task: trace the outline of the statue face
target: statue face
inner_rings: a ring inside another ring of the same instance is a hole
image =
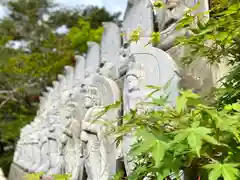
[[[55,109],[51,111],[47,114],[47,118],[50,124],[53,124],[57,122],[58,120],[59,122],[60,112],[56,109]]]
[[[102,68],[100,68],[100,74],[105,76],[110,77],[113,75],[113,69],[114,67],[112,63],[106,62]]]
[[[55,118],[51,116],[50,118],[49,116],[49,120],[50,124],[54,124],[55,122]]]
[[[92,98],[88,96],[84,96],[84,105],[86,108],[90,108],[94,106],[94,103]]]
[[[80,93],[80,86],[76,85],[74,85],[73,90],[73,96],[78,93]]]
[[[83,99],[85,108],[90,108],[96,105],[97,105],[97,101],[98,93],[96,88],[91,86],[87,86],[82,89],[83,91],[82,90],[83,95]]]
[[[132,75],[128,75],[126,78],[128,91],[131,92],[138,91],[139,89],[139,80],[136,76]]]
[[[72,93],[70,91],[66,90],[62,92],[62,96],[61,96],[63,101],[65,101],[69,100],[70,97]]]
[[[76,106],[72,104],[68,104],[64,109],[64,113],[66,113],[64,115],[66,119],[70,119],[73,115],[74,117],[74,112],[77,107]]]
[[[120,68],[124,68],[122,67],[127,66],[128,61],[130,56],[130,50],[129,45],[130,45],[129,43],[125,43],[121,49],[119,55],[120,53],[120,57],[119,62]]]

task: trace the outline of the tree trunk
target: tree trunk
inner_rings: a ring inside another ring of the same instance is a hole
[[[200,177],[199,174],[199,169],[195,168],[188,168],[184,170],[184,180],[200,180],[199,177]]]

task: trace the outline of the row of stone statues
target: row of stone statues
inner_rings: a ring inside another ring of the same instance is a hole
[[[120,146],[116,146],[114,136],[107,135],[108,127],[103,124],[109,123],[113,126],[119,126],[117,120],[132,109],[137,109],[139,113],[151,107],[142,107],[138,106],[139,102],[151,100],[145,98],[151,91],[145,85],[163,86],[171,79],[169,89],[154,95],[158,96],[164,93],[169,93],[168,104],[174,106],[181,80],[178,73],[181,69],[178,61],[180,54],[175,52],[174,48],[180,49],[183,51],[182,47],[173,47],[173,43],[176,37],[190,34],[187,29],[176,31],[176,24],[183,16],[185,11],[196,3],[195,1],[185,0],[169,0],[165,3],[168,5],[166,9],[154,9],[148,0],[128,0],[128,3],[123,22],[122,29],[115,24],[110,22],[103,23],[104,31],[100,45],[93,42],[88,42],[88,51],[86,57],[80,56],[76,56],[77,63],[75,67],[66,66],[64,70],[64,74],[58,76],[58,80],[53,82],[52,87],[47,87],[40,100],[39,109],[35,118],[32,122],[21,130],[21,135],[16,147],[13,163],[23,169],[28,173],[44,172],[49,175],[56,174],[72,174],[71,180],[106,180],[112,177],[119,169],[118,162],[123,161],[126,173],[129,175],[134,166],[127,155],[135,139],[129,134],[125,136]],[[156,47],[150,44],[146,46],[149,41],[149,37],[154,30],[154,20],[157,20],[158,28],[162,35],[162,42]],[[109,111],[99,118],[97,122],[93,123],[105,106],[113,104],[121,100],[123,98],[123,106]],[[142,29],[139,42],[129,42],[130,38],[129,33],[139,27]],[[202,5],[198,11],[208,10],[208,4],[206,0],[200,0]],[[195,79],[198,85],[202,81],[212,77],[212,75],[207,77],[201,76]],[[202,64],[202,67],[206,68],[206,64]],[[120,35],[124,33],[123,37]]]

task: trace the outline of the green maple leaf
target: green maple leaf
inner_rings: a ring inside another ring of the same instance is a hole
[[[144,128],[137,131],[136,136],[142,138],[143,140],[132,148],[131,153],[131,155],[138,155],[141,153],[145,153],[152,152],[152,156],[155,162],[155,166],[158,167],[160,166],[160,162],[163,160],[165,152],[168,146],[168,145],[166,142],[162,141],[155,136],[154,134],[150,133]]]
[[[176,105],[176,109],[177,113],[179,113],[183,112],[186,108],[187,98],[184,96],[179,96],[178,98],[177,96]]]
[[[199,99],[200,97],[198,94],[194,93],[190,90],[185,90],[187,91],[183,91],[182,90],[181,95],[187,98],[195,99]]]
[[[202,146],[202,142],[201,138],[197,133],[191,132],[188,136],[187,138],[189,146],[190,146],[192,150],[196,152],[197,156],[200,157],[200,151]]]
[[[221,166],[219,166],[215,167],[209,174],[209,178],[208,176],[209,180],[217,180],[220,176],[221,178],[221,172],[222,174],[221,170]]]
[[[220,144],[215,138],[209,135],[204,135],[203,138],[204,140],[211,144],[218,145]]]
[[[186,131],[181,131],[177,132],[176,136],[174,138],[173,143],[179,143],[186,139],[188,136],[188,132]]]
[[[152,156],[155,162],[155,167],[159,167],[160,166],[160,162],[163,160],[165,153],[165,152],[167,148],[167,144],[161,141],[157,140],[156,139],[155,144],[152,148]]]
[[[134,146],[136,147],[133,147],[130,153],[132,154],[130,155],[139,155],[140,153],[144,153],[149,151],[149,149],[150,149],[154,146],[156,141],[156,137],[152,134],[148,132],[145,128],[144,128],[137,130],[136,134],[135,135],[135,136],[140,138],[144,138],[141,143],[142,144],[138,144]]]
[[[223,177],[224,180],[235,180],[239,178],[239,169],[237,168],[240,164],[234,163],[230,163],[222,164],[218,162],[213,163],[215,164],[210,164],[203,166],[203,168],[211,170],[209,174],[209,180],[217,180],[221,177]]]
[[[232,106],[233,110],[238,111],[240,111],[240,104],[239,103],[236,103],[232,104]]]
[[[154,146],[154,142],[150,141],[148,141],[144,140],[142,143],[134,146],[133,147],[130,152],[130,153],[132,156],[137,155],[141,154],[139,153],[144,153],[149,151],[149,149],[150,149]]]
[[[166,102],[166,98],[165,98],[159,97],[161,98],[152,98],[152,100],[151,104],[153,104],[159,106],[163,106]]]
[[[173,141],[172,142],[173,144],[177,144],[180,143],[186,139],[187,139],[188,144],[192,151],[196,152],[197,156],[200,157],[200,152],[203,142],[204,141],[205,141],[212,144],[217,145],[219,144],[217,140],[213,137],[209,135],[211,133],[211,129],[203,127],[196,127],[200,124],[196,122],[191,125],[193,127],[178,131],[177,131]]]

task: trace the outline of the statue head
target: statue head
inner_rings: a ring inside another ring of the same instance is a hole
[[[95,106],[99,105],[98,98],[98,94],[97,90],[98,92],[97,88],[94,87],[90,85],[84,85],[82,91],[84,100],[84,104],[85,108],[89,109],[90,108],[94,106]]]
[[[143,69],[143,65],[139,63],[133,62],[132,61],[129,65],[129,69],[126,75],[126,84],[128,92],[130,93],[138,91],[140,91],[141,83],[141,82],[144,78],[145,77],[144,73],[145,74]]]
[[[72,91],[70,89],[68,90],[66,89],[62,91],[61,94],[61,102],[63,102],[63,103],[68,101],[72,95]]]
[[[67,126],[71,123],[72,119],[72,118],[76,118],[77,114],[77,104],[74,102],[70,100],[68,102],[64,104],[63,109],[63,111],[61,111],[61,124],[63,124]]]
[[[59,121],[60,113],[60,109],[58,108],[58,104],[54,103],[56,104],[53,104],[51,108],[49,110],[46,115],[47,118],[49,123],[52,124],[57,123]]]
[[[115,77],[114,71],[114,67],[113,63],[107,61],[103,61],[100,66],[99,70],[99,74],[107,77],[115,78],[114,75]]]
[[[125,42],[120,50],[119,55],[119,67],[121,71],[123,71],[127,68],[130,56],[131,56],[130,51],[130,43],[127,42],[126,44]]]

